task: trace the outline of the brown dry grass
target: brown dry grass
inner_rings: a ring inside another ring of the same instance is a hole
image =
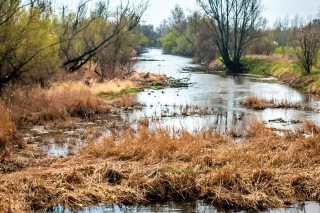
[[[96,114],[110,112],[110,105],[108,104],[102,99],[96,96],[101,92],[117,92],[132,85],[132,83],[125,81],[112,81],[105,83],[99,83],[93,82],[90,87],[81,82],[70,82],[72,81],[55,84],[50,88],[46,90],[38,88],[19,89],[13,88],[12,92],[8,91],[3,96],[1,102],[8,112],[9,115],[16,124],[21,125],[28,123],[37,124],[42,124],[49,121],[68,121],[72,117],[91,118]]]
[[[201,199],[213,204],[226,207],[246,209],[263,209],[289,205],[294,202],[310,200],[320,201],[320,127],[307,121],[301,130],[288,132],[285,136],[280,136],[267,129],[263,123],[255,122],[248,129],[247,137],[243,142],[241,146],[237,146],[231,139],[209,132],[201,132],[196,135],[183,131],[174,135],[167,131],[161,129],[152,131],[141,127],[137,135],[130,133],[124,134],[118,142],[109,137],[97,143],[90,143],[85,147],[74,157],[57,158],[37,160],[34,166],[14,173],[3,173],[0,177],[0,208],[20,212],[41,211],[55,204],[60,203],[73,209],[94,205],[100,203],[124,203],[169,200],[194,200]],[[312,135],[304,138],[304,134]]]
[[[312,110],[310,106],[303,106],[298,103],[292,103],[287,100],[283,100],[277,101],[273,99],[269,100],[263,99],[265,98],[260,98],[253,96],[249,96],[241,103],[244,105],[248,108],[258,110],[262,110],[268,108],[284,108],[288,109],[289,108],[305,110]]]
[[[18,132],[15,125],[9,117],[5,110],[0,106],[0,162],[4,160],[5,156],[6,158],[10,153],[14,145],[18,148],[22,148],[23,144],[21,136]]]

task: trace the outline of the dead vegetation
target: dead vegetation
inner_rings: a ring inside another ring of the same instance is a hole
[[[20,126],[26,124],[43,124],[52,121],[68,121],[71,117],[87,118],[91,118],[98,113],[105,113],[110,110],[110,106],[97,97],[93,95],[89,88],[82,86],[77,86],[70,84],[63,85],[56,85],[47,90],[36,88],[29,90],[15,90],[14,92],[6,93],[2,98],[2,103],[9,115],[16,124]]]
[[[90,143],[81,149],[76,156],[60,158],[47,158],[39,159],[25,167],[12,173],[3,171],[0,180],[0,208],[13,212],[19,212],[42,211],[58,203],[70,208],[76,209],[103,203],[126,203],[173,200],[184,201],[194,201],[201,199],[212,204],[230,208],[251,209],[257,210],[290,205],[296,202],[302,202],[308,200],[320,201],[320,153],[320,127],[307,121],[302,128],[296,131],[291,131],[282,136],[278,135],[267,129],[263,123],[255,122],[248,129],[247,135],[241,146],[236,145],[232,139],[207,131],[192,134],[186,131],[174,134],[163,129],[151,130],[141,126],[137,134],[130,132],[122,136],[119,141],[107,137],[95,143]],[[15,155],[5,159],[2,165],[12,162]]]
[[[292,103],[287,100],[282,100],[278,101],[274,99],[269,100],[252,96],[248,96],[242,103],[244,105],[248,108],[250,109],[261,110],[268,108],[283,108],[287,109],[290,108],[300,110],[312,110],[310,106],[304,106],[298,103]]]
[[[13,148],[23,148],[24,144],[23,144],[21,135],[18,132],[16,126],[9,117],[5,111],[0,105],[0,127],[1,125],[0,132],[0,162],[2,162],[5,158],[9,156]]]
[[[117,93],[130,88],[140,88],[145,86],[149,86],[150,82],[165,81],[166,77],[150,74],[149,80],[145,82],[144,74],[133,73],[128,80],[114,80],[106,82],[98,82],[97,80],[91,79],[89,84],[81,81],[61,81],[57,83],[51,83],[49,88],[45,89],[39,88],[38,86],[22,87],[8,86],[5,93],[3,93],[0,102],[6,112],[16,125],[21,126],[27,124],[48,124],[48,122],[62,123],[66,124],[73,118],[79,118],[89,120],[93,120],[95,115],[100,114],[108,113],[112,111],[112,107],[128,109],[135,108],[141,108],[141,104],[137,103],[129,96],[121,96],[116,100],[109,101],[98,95],[102,93]],[[75,122],[69,122],[73,127]]]

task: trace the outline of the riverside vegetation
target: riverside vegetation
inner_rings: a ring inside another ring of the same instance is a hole
[[[301,128],[277,134],[258,121],[252,122],[243,135],[241,145],[236,144],[232,134],[219,134],[209,130],[190,133],[186,130],[177,132],[166,129],[148,129],[149,120],[139,120],[137,130],[129,126],[119,129],[114,119],[108,124],[118,137],[104,136],[89,128],[82,133],[87,143],[71,155],[60,157],[50,157],[43,153],[38,146],[42,141],[25,141],[23,131],[31,125],[42,125],[46,128],[58,130],[74,130],[81,122],[96,121],[105,116],[116,116],[122,110],[131,110],[143,107],[141,103],[136,103],[127,95],[147,87],[165,86],[169,80],[164,76],[133,73],[134,58],[143,46],[155,46],[161,44],[166,52],[196,57],[196,61],[208,66],[220,55],[224,64],[230,71],[260,73],[276,76],[296,87],[303,88],[313,93],[319,93],[319,65],[315,63],[305,68],[299,59],[304,48],[298,46],[301,40],[312,41],[311,36],[320,24],[317,18],[311,23],[284,29],[280,19],[278,25],[267,33],[260,13],[262,8],[259,1],[232,1],[243,5],[236,8],[253,8],[250,13],[232,10],[228,17],[235,13],[253,15],[246,18],[255,20],[255,29],[247,35],[255,37],[256,43],[242,43],[232,51],[228,49],[233,43],[213,43],[219,35],[217,31],[208,31],[208,24],[218,21],[224,11],[208,11],[206,1],[197,1],[206,14],[205,18],[196,11],[186,18],[178,5],[172,12],[170,27],[164,22],[155,33],[153,27],[140,25],[141,18],[148,6],[147,2],[121,4],[113,12],[107,3],[99,2],[88,12],[87,1],[80,3],[75,11],[63,6],[61,12],[54,11],[49,1],[32,0],[27,2],[18,0],[5,0],[0,3],[0,91],[0,210],[6,212],[20,212],[43,211],[59,203],[74,210],[98,204],[147,202],[172,200],[179,201],[196,201],[200,199],[212,204],[228,208],[258,210],[290,205],[308,200],[320,201],[320,188],[319,151],[320,127],[306,120]],[[293,105],[284,101],[280,104],[251,97],[244,102],[249,108],[282,107],[302,109],[300,105]],[[207,115],[198,108],[186,106],[180,113],[186,117],[192,113]],[[245,19],[240,17],[232,20],[236,22]],[[284,50],[295,50],[293,55]],[[219,54],[218,45],[224,46]],[[290,43],[296,43],[295,47],[288,47]],[[278,48],[284,51],[280,54],[276,53]],[[230,22],[229,31],[240,32],[231,28]],[[248,57],[241,57],[241,53],[246,53]],[[289,36],[295,42],[288,42]],[[214,23],[210,28],[215,29]]]
[[[62,158],[54,157],[38,157],[28,148],[13,152],[11,156],[2,161],[1,169],[2,173],[0,178],[1,194],[0,205],[1,209],[13,212],[43,211],[57,203],[61,204],[72,209],[76,209],[101,203],[128,203],[172,200],[181,201],[194,201],[201,199],[212,204],[230,208],[252,209],[256,210],[290,205],[290,204],[307,200],[314,200],[319,201],[320,197],[319,179],[320,175],[319,165],[319,146],[320,128],[314,124],[305,121],[304,127],[296,131],[287,131],[284,136],[280,136],[266,128],[265,124],[258,122],[254,122],[248,128],[246,137],[241,146],[236,145],[232,139],[209,131],[204,131],[194,134],[184,131],[173,135],[164,129],[151,130],[141,125],[137,134],[130,132],[125,133],[119,141],[106,137],[98,142],[92,142],[80,149],[76,155]],[[312,135],[306,138],[304,134]]]

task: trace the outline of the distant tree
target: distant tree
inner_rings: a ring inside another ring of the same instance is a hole
[[[270,34],[272,34],[272,32],[268,32],[266,35],[260,38],[254,42],[248,47],[247,54],[267,55],[269,55],[273,54],[277,46],[277,43],[275,43]]]
[[[174,8],[174,9],[171,10],[171,14],[169,18],[169,23],[172,28],[174,28],[181,34],[183,33],[186,27],[186,18],[183,10],[180,5],[176,4]]]
[[[175,29],[172,30],[162,38],[161,37],[162,47],[165,53],[172,53],[173,49],[177,47],[178,44],[177,43],[178,39],[180,36],[179,32]]]
[[[170,30],[170,28],[167,20],[165,19],[164,19],[157,28],[156,30],[157,36],[158,37],[160,38],[161,37],[165,36]]]
[[[240,61],[242,55],[250,43],[263,35],[266,24],[266,20],[261,15],[263,7],[260,0],[197,0],[205,15],[209,28],[213,34],[214,41],[218,48],[222,58],[222,61],[231,72],[241,72],[243,67]]]
[[[311,73],[312,67],[317,63],[319,51],[320,49],[320,36],[319,38],[320,30],[319,25],[315,24],[318,22],[314,21],[313,23],[310,22],[307,26],[300,28],[299,32],[297,34],[296,38],[294,42],[294,46],[296,54],[299,64],[306,72],[307,73]]]
[[[279,46],[284,47],[289,45],[290,37],[291,37],[290,30],[289,15],[286,15],[282,20],[280,17],[275,20],[274,24],[274,28],[273,35],[274,39],[278,44]]]
[[[186,16],[182,8],[176,3],[175,8],[171,10],[171,14],[169,18],[169,25],[168,32],[163,35],[161,39],[163,49],[167,53],[171,53],[186,56],[194,56],[195,52],[196,52],[195,47],[195,39],[199,22],[202,18],[199,12],[194,12],[190,15]]]
[[[158,37],[156,30],[155,30],[153,25],[142,25],[142,29],[144,36],[145,36],[149,39],[148,40],[147,46],[152,47],[157,47],[161,45],[159,43],[158,40],[160,37]]]
[[[195,46],[196,50],[195,57],[197,61],[206,65],[208,65],[217,58],[219,52],[217,46],[214,41],[215,41],[214,35],[211,32],[207,27],[207,24],[203,22],[200,22],[195,39]]]
[[[94,58],[98,53],[108,46],[113,44],[117,45],[117,41],[121,36],[134,30],[134,29],[140,22],[141,18],[148,6],[148,2],[141,1],[140,3],[134,4],[129,1],[124,5],[121,1],[119,6],[112,12],[108,2],[98,2],[95,9],[88,18],[86,17],[87,11],[87,1],[79,3],[76,13],[68,13],[66,14],[64,8],[62,12],[60,34],[61,45],[60,46],[60,54],[63,60],[63,64],[69,72],[73,72],[77,70]],[[90,27],[98,21],[102,22],[102,28]],[[105,31],[103,38],[95,38],[101,29]]]

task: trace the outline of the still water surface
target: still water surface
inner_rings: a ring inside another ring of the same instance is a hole
[[[298,128],[300,124],[294,124],[291,120],[310,120],[316,123],[320,122],[320,114],[315,111],[308,111],[288,109],[267,109],[259,111],[251,110],[246,109],[241,103],[247,96],[255,96],[260,98],[273,99],[276,101],[286,100],[292,103],[297,103],[310,106],[316,110],[320,108],[320,98],[294,90],[287,86],[279,83],[273,83],[261,81],[261,79],[254,76],[235,76],[200,73],[191,73],[190,80],[193,84],[186,88],[168,88],[159,90],[153,89],[148,89],[134,96],[136,101],[147,105],[144,109],[130,113],[123,113],[122,118],[133,124],[137,124],[139,120],[143,118],[150,120],[150,128],[162,127],[171,128],[184,128],[190,131],[195,131],[205,129],[213,129],[221,133],[227,132],[232,129],[237,131],[240,135],[245,130],[251,121],[256,119],[264,121],[268,126],[279,129],[291,129]],[[127,212],[132,212],[136,213],[145,212],[154,212],[161,213],[167,212],[176,213],[211,212],[215,213],[236,212],[232,210],[222,210],[200,202],[196,203],[184,203],[166,202],[168,203],[149,204],[145,205],[139,204],[132,206],[113,205],[105,206],[104,205],[83,209],[75,212],[87,213],[114,212],[118,213]],[[149,61],[144,60],[138,63],[135,68],[139,72],[148,72],[158,74],[163,74],[177,78],[186,78],[190,73],[183,72],[183,67],[189,67],[196,66],[191,63],[191,59],[169,55],[164,55],[160,49],[148,49],[150,51],[140,56],[145,59],[153,59]],[[303,205],[284,209],[275,209],[264,212],[275,213],[320,213],[320,207],[318,203],[314,202],[307,202]],[[197,112],[189,116],[181,116],[181,109],[188,107]],[[59,205],[47,212],[62,212],[66,213],[73,212]],[[281,118],[286,123],[270,122],[270,120]],[[201,114],[201,110],[206,110],[205,115]]]
[[[249,96],[253,96],[270,100],[280,101],[285,100],[291,103],[298,103],[309,106],[316,110],[320,108],[320,101],[319,97],[294,90],[283,84],[272,82],[263,82],[261,77],[244,75],[238,76],[202,73],[187,73],[183,71],[183,67],[187,67],[198,66],[191,63],[191,59],[182,57],[162,54],[161,49],[151,49],[140,57],[146,59],[152,59],[152,61],[141,61],[136,65],[136,69],[140,72],[148,72],[158,74],[163,74],[179,79],[184,78],[191,74],[190,82],[194,83],[187,88],[168,88],[160,90],[147,89],[136,96],[137,101],[146,105],[144,110],[125,115],[131,124],[141,118],[146,117],[150,119],[160,121],[160,126],[175,127],[180,126],[190,131],[208,128],[214,129],[218,132],[222,133],[233,129],[240,133],[244,132],[249,123],[256,119],[264,121],[270,127],[281,129],[295,129],[298,125],[292,123],[291,120],[300,121],[307,119],[317,123],[320,121],[320,113],[313,111],[308,111],[289,109],[269,109],[258,111],[246,109],[241,103]],[[199,113],[192,116],[179,116],[179,110],[188,106],[191,108],[201,109],[206,111],[206,117]],[[286,123],[268,122],[280,118]]]
[[[49,213],[109,213],[248,213],[245,211],[241,211],[227,210],[219,209],[201,202],[195,203],[184,203],[166,202],[168,203],[142,204],[137,204],[132,206],[114,205],[100,205],[95,207],[87,208],[77,211],[72,211],[59,205],[46,212]],[[307,202],[303,205],[297,205],[290,208],[284,208],[274,209],[266,211],[261,211],[261,213],[320,213],[320,204],[313,202]]]

